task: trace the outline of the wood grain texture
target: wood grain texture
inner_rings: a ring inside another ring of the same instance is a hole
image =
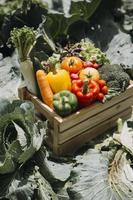
[[[46,142],[56,155],[65,155],[70,154],[74,152],[83,145],[87,142],[108,130],[116,126],[116,122],[118,118],[126,119],[130,116],[132,111],[131,106],[133,106],[133,87],[130,87],[124,92],[108,101],[103,104],[101,103],[95,103],[85,108],[81,109],[75,113],[67,117],[62,118],[58,115],[50,108],[46,105],[37,97],[32,94],[28,92],[26,88],[22,88],[18,90],[19,97],[22,99],[30,100],[34,105],[38,113],[41,113],[45,118],[49,120],[49,125],[46,138]]]
[[[109,130],[108,131],[116,126],[116,123],[117,119],[121,117],[123,120],[128,119],[131,115],[131,108],[124,110],[123,112],[116,115],[109,120],[106,120],[102,122],[94,127],[88,130],[87,130],[81,134],[78,135],[64,143],[58,146],[58,154],[56,154],[60,156],[63,155],[70,155],[76,152],[78,149],[91,140],[101,135],[101,134],[105,134],[105,131]]]
[[[63,143],[68,140],[80,134],[90,128],[95,127],[102,122],[104,122],[106,120],[110,121],[112,117],[113,117],[124,110],[129,108],[129,105],[131,105],[133,101],[133,100],[131,97],[121,102],[110,107],[102,112],[101,111],[96,113],[96,114],[90,117],[89,116],[83,121],[75,126],[72,127],[59,134],[59,144]],[[81,117],[82,119],[82,116]],[[74,121],[73,122],[74,124]]]
[[[125,100],[130,97],[133,97],[133,87],[132,87],[128,89],[123,93],[122,93],[118,96],[114,97],[109,101],[104,103],[104,104],[97,102],[99,103],[95,103],[78,111],[72,115],[69,116],[65,118],[64,117],[62,123],[60,125],[60,132],[61,132],[73,126],[74,125],[78,124],[83,121],[87,118],[92,116],[96,114],[98,113],[96,112],[105,112],[103,111],[114,105],[119,103],[120,102]],[[133,103],[132,104],[133,106]]]

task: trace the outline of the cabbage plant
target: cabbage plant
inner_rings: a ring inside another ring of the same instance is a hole
[[[45,123],[35,119],[34,106],[30,101],[14,100],[11,104],[8,100],[0,100],[0,199],[17,200],[30,200],[34,199],[43,200],[51,200],[49,199],[57,200],[57,197],[51,186],[45,178],[41,175],[39,167],[36,162],[34,154],[39,150],[42,145],[45,132]]]
[[[72,173],[72,177],[67,189],[70,199],[77,200],[102,200],[100,199],[107,200],[129,200],[133,199],[133,167],[132,169],[133,163],[133,120],[125,121],[123,125],[121,118],[118,121],[118,131],[115,132],[113,136],[106,139],[101,143],[95,146],[95,149],[90,149],[82,155],[77,156],[77,160],[76,164],[73,169]]]
[[[5,174],[14,172],[17,167],[24,164],[27,160],[31,158],[36,151],[38,151],[42,144],[45,131],[41,131],[39,127],[39,121],[38,123],[34,123],[35,119],[34,112],[34,107],[32,103],[27,101],[24,101],[16,100],[11,103],[7,100],[1,100],[0,103],[0,174]]]

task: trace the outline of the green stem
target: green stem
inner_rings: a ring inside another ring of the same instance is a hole
[[[49,67],[51,72],[53,72],[54,75],[57,74],[56,67],[51,63]]]
[[[72,58],[69,63],[69,66],[73,66],[74,64],[74,60]]]
[[[62,103],[64,106],[66,102],[69,102],[67,97],[65,96],[63,96],[62,99]]]
[[[85,80],[83,85],[82,92],[84,94],[86,94],[89,90],[88,84],[88,80]]]

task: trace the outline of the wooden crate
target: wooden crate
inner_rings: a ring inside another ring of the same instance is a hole
[[[64,118],[62,118],[35,96],[28,92],[26,88],[19,88],[18,94],[21,99],[30,100],[34,105],[37,111],[47,118],[49,121],[49,127],[47,136],[46,140],[48,144],[56,155],[64,155],[72,153],[76,151],[77,149],[90,140],[103,133],[109,129],[114,127],[116,124],[116,120],[121,117],[122,119],[126,119],[131,116],[133,101],[133,87],[130,87],[124,92],[108,101],[103,104],[98,102],[84,108],[69,116]]]

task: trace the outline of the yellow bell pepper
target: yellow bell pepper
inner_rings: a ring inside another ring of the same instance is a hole
[[[71,90],[71,81],[69,73],[66,70],[62,69],[57,69],[56,72],[50,72],[47,74],[47,78],[49,82],[51,88],[54,93],[56,93],[63,90]]]

